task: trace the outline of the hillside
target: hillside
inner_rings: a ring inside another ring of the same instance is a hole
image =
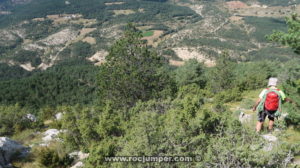
[[[300,13],[300,7],[297,1],[286,3],[282,1],[244,1],[173,1],[132,1],[109,2],[100,0],[80,1],[42,1],[34,0],[32,1],[23,1],[20,5],[19,1],[3,1],[2,4],[14,4],[7,8],[9,13],[0,15],[0,38],[0,61],[11,66],[16,65],[21,67],[28,71],[36,70],[44,70],[64,60],[73,59],[77,60],[90,58],[94,63],[99,64],[104,58],[111,44],[120,34],[127,22],[134,22],[142,32],[154,32],[151,36],[145,37],[149,45],[154,46],[164,56],[170,58],[170,64],[181,65],[183,60],[194,58],[205,62],[208,66],[212,66],[218,54],[224,50],[228,50],[234,59],[241,61],[256,61],[268,59],[286,61],[297,56],[288,49],[277,46],[268,42],[264,37],[272,32],[274,28],[285,31],[285,23],[284,18],[292,13]]]
[[[162,168],[185,167],[239,167],[294,168],[300,166],[300,34],[300,17],[294,14],[300,12],[300,0],[243,0],[239,1],[217,0],[118,0],[0,0],[0,168],[98,168],[123,167],[142,168],[147,167]],[[280,114],[275,120],[274,129],[267,127],[268,118],[260,132],[256,127],[258,110],[253,107],[262,89],[266,88],[270,77],[278,77],[274,85],[286,94],[286,99],[281,92],[274,91]]]

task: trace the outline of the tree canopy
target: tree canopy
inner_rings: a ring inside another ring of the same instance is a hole
[[[300,54],[300,20],[298,15],[296,14],[295,14],[288,18],[286,18],[286,23],[288,27],[288,32],[276,31],[273,32],[273,34],[269,35],[267,38],[272,41],[281,43],[281,44],[289,46],[298,54]]]
[[[100,68],[99,79],[100,91],[100,97],[101,101],[111,101],[113,104],[125,107],[132,107],[136,101],[140,100],[144,101],[155,97],[159,97],[161,91],[163,91],[168,78],[161,72],[163,67],[163,58],[158,56],[156,53],[148,49],[146,45],[141,39],[142,35],[132,24],[128,24],[122,38],[117,41],[110,49],[109,55],[106,57],[106,61]]]

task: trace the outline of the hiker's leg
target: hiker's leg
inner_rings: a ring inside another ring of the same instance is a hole
[[[256,132],[260,132],[263,127],[264,121],[266,117],[266,113],[262,112],[259,112],[258,115],[258,121],[256,125]]]
[[[268,130],[271,131],[273,130],[274,120],[269,120]]]
[[[260,132],[263,126],[263,123],[265,122],[262,122],[258,121],[256,125],[256,132]]]
[[[272,112],[268,114],[269,123],[268,126],[268,130],[271,131],[273,130],[275,115],[274,117],[274,112]]]

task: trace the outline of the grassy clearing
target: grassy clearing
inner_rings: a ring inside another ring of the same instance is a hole
[[[154,31],[145,31],[147,32],[143,32],[142,36],[145,37],[149,37],[154,35]]]

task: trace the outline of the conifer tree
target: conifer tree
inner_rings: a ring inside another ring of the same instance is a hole
[[[128,24],[123,35],[111,48],[104,64],[100,68],[99,78],[100,92],[100,97],[102,105],[106,101],[112,102],[115,106],[128,108],[133,106],[137,100],[145,101],[158,96],[160,91],[164,89],[166,79],[165,75],[159,73],[160,69],[163,65],[163,59],[156,54],[156,53],[149,50],[146,45],[141,39],[142,35],[132,24]]]

